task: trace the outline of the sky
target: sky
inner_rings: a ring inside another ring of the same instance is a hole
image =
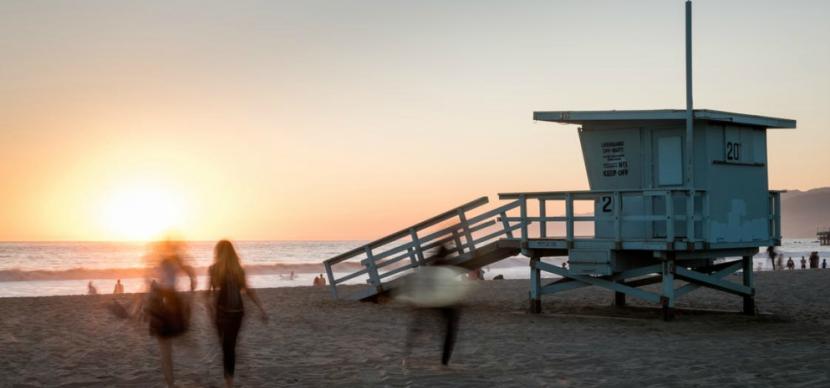
[[[0,8],[0,241],[144,239],[163,227],[174,227],[187,239],[289,240],[368,239],[379,237],[477,197],[502,192],[588,189],[576,127],[532,121],[533,110],[648,109],[685,107],[683,1],[233,1],[4,1]],[[769,131],[770,189],[802,190],[830,185],[830,65],[830,3],[823,1],[701,1],[694,1],[694,90],[696,107],[797,119],[798,129]]]

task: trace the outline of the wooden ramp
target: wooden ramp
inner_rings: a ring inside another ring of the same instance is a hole
[[[434,259],[434,251],[441,246],[446,246],[451,252],[448,257],[452,265],[471,270],[477,269],[520,253],[520,240],[512,233],[522,227],[521,221],[511,221],[506,212],[519,208],[519,201],[514,201],[490,210],[476,214],[488,201],[487,197],[481,197],[392,234],[324,261],[330,287],[334,297],[339,298],[364,300],[373,298],[392,289],[416,268],[431,263]],[[337,286],[356,281],[365,287],[344,289]]]

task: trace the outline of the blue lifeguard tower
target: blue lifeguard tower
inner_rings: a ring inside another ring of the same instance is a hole
[[[455,248],[454,264],[471,270],[519,254],[530,257],[530,311],[539,313],[543,296],[588,286],[598,286],[614,292],[616,305],[624,305],[627,295],[661,305],[665,319],[671,318],[676,299],[703,286],[743,297],[745,314],[755,314],[752,258],[760,246],[781,245],[780,192],[768,190],[767,145],[766,130],[796,127],[794,120],[693,108],[691,73],[691,2],[686,2],[686,109],[579,111],[538,111],[533,114],[534,120],[577,125],[590,191],[503,193],[498,197],[507,203],[474,215],[488,201],[485,196],[324,262],[334,297],[339,297],[337,286],[354,279],[365,278],[367,286],[350,296],[362,299],[373,298],[390,289],[413,269],[430,263],[429,250],[446,243]],[[545,263],[545,257],[568,257],[568,267]],[[556,274],[558,278],[545,284],[541,272]],[[729,281],[729,275],[741,272],[740,282]],[[591,229],[592,235],[577,235],[576,230]],[[660,283],[656,290],[640,287]]]

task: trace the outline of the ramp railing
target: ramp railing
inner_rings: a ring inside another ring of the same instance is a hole
[[[477,215],[471,215],[472,211],[490,202],[486,196],[474,200],[369,243],[324,261],[329,284],[334,297],[338,297],[337,286],[354,279],[365,277],[367,283],[380,291],[382,283],[397,275],[401,276],[415,268],[430,263],[430,251],[443,245],[450,247],[452,257],[474,252],[476,248],[503,237],[514,238],[513,232],[522,228],[521,220],[508,220],[507,212],[520,206],[520,201],[514,201]],[[335,277],[337,264],[359,262],[360,269],[339,277]]]

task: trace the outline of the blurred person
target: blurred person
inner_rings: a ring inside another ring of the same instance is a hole
[[[317,287],[321,286],[320,279],[319,277],[315,276],[313,282],[313,286]]]
[[[814,269],[820,268],[819,267],[819,256],[817,251],[813,251],[810,253],[809,260],[809,268]]]
[[[113,294],[123,294],[124,292],[124,287],[120,279],[118,279],[113,291]]]
[[[88,295],[97,295],[97,288],[94,286],[92,281],[89,281],[87,286],[88,290]]]
[[[327,282],[325,278],[322,273],[319,275],[320,281],[320,285],[323,286],[323,287],[327,285]]]
[[[244,270],[241,266],[239,257],[231,242],[227,240],[222,240],[217,243],[214,250],[214,262],[209,269],[209,281],[207,297],[213,299],[208,302],[211,308],[219,339],[222,347],[223,357],[224,378],[226,387],[232,387],[235,371],[236,356],[235,349],[244,314],[244,305],[242,299],[242,293],[246,294],[259,309],[263,322],[267,321],[268,317],[255,291],[248,287]]]
[[[827,267],[827,263],[826,259],[823,259],[821,267],[823,268],[821,269],[826,269]]]
[[[185,333],[189,329],[191,295],[184,295],[176,291],[177,279],[180,273],[189,277],[191,293],[196,287],[196,279],[194,269],[186,264],[183,244],[177,241],[167,240],[154,244],[147,258],[152,264],[148,273],[149,290],[144,308],[144,313],[149,322],[149,331],[151,335],[157,338],[159,344],[163,375],[167,386],[172,387],[174,383],[172,355],[172,339]]]
[[[767,253],[773,270],[774,272],[776,270],[776,266],[775,259],[777,255],[776,252],[776,248],[774,245],[770,245],[767,249]]]
[[[803,255],[800,262],[801,264],[801,269],[806,269],[806,264],[807,262],[804,256]]]
[[[794,262],[791,257],[788,257],[787,266],[788,269],[790,270],[794,270],[795,266]]]
[[[461,309],[460,302],[469,290],[471,284],[464,275],[466,271],[449,265],[447,258],[450,252],[447,248],[442,246],[428,265],[418,268],[416,272],[406,278],[400,289],[396,290],[396,298],[414,306],[412,319],[404,346],[404,358],[401,363],[406,364],[406,359],[410,354],[414,338],[418,332],[426,328],[437,317],[444,335],[441,360],[442,365],[448,365],[456,342]]]

